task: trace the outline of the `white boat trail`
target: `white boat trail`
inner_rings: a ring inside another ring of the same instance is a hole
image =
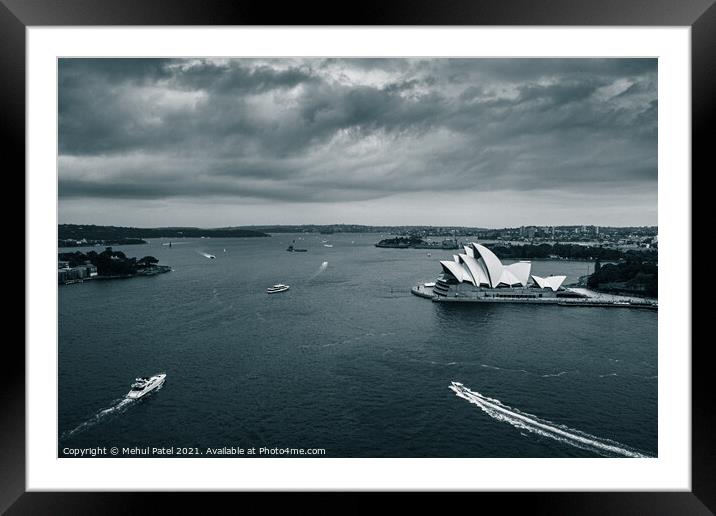
[[[562,372],[551,374],[546,374],[540,375],[544,378],[551,377],[559,377],[563,375],[568,373],[568,371],[560,371]]]
[[[67,439],[80,433],[85,431],[112,416],[123,412],[128,406],[137,400],[126,398],[122,398],[115,401],[113,405],[98,411],[90,418],[73,429],[62,434],[60,438],[63,439]]]
[[[530,374],[530,372],[524,369],[515,369],[505,368],[497,366],[486,364],[481,364],[481,367],[491,369],[497,370],[501,370],[515,372],[519,372],[527,374]]]
[[[531,414],[521,412],[502,403],[499,400],[487,397],[477,392],[472,391],[459,382],[451,382],[450,389],[458,396],[478,406],[481,410],[494,419],[501,422],[505,422],[520,430],[524,430],[545,437],[582,449],[590,451],[603,456],[612,457],[648,458],[652,456],[628,446],[609,439],[602,438],[543,419]]]
[[[152,392],[139,399],[133,399],[125,397],[115,400],[110,407],[99,410],[90,418],[73,429],[65,432],[60,436],[60,440],[64,440],[83,432],[96,425],[102,422],[120,414],[127,410],[131,404],[136,403],[148,398],[154,393],[160,390],[164,386],[161,385]]]
[[[309,278],[309,281],[315,279],[315,278],[326,270],[328,266],[328,261],[323,261],[318,270]]]

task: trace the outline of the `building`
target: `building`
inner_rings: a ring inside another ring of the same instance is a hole
[[[78,267],[84,268],[85,272],[85,277],[92,278],[96,277],[98,275],[97,268],[97,267],[89,262],[87,262],[83,265]]]
[[[98,274],[97,267],[89,262],[73,267],[69,267],[69,262],[63,261],[58,261],[58,283],[60,284],[81,282],[85,279],[95,278]]]
[[[562,275],[542,277],[531,274],[531,262],[525,261],[504,265],[495,254],[486,247],[477,243],[471,243],[463,248],[465,252],[453,256],[453,260],[440,261],[442,272],[435,282],[429,295],[436,301],[487,301],[491,302],[508,301],[534,302],[547,301],[556,302],[560,297],[584,297],[562,287],[566,276]]]

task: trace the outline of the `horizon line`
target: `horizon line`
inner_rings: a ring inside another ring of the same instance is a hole
[[[180,225],[170,226],[142,226],[84,223],[65,222],[65,223],[58,222],[58,226],[68,225],[77,226],[118,227],[149,229],[158,229],[181,228],[210,230],[221,229],[275,227],[304,227],[313,226],[317,227],[342,226],[382,227],[397,228],[446,228],[469,229],[491,230],[536,227],[552,227],[556,228],[563,227],[588,227],[611,228],[658,228],[658,224],[646,225],[624,225],[620,226],[592,224],[532,224],[512,226],[492,227],[448,225],[412,224],[372,224],[350,223],[328,223],[272,224],[258,224],[223,226],[207,227]]]

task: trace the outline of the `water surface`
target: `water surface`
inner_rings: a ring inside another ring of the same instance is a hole
[[[453,380],[519,414],[528,414],[556,428],[566,428],[651,455],[657,454],[657,312],[641,310],[523,305],[437,304],[410,294],[412,284],[434,280],[440,270],[438,259],[451,259],[452,251],[373,248],[380,235],[276,235],[269,238],[171,240],[152,240],[148,246],[115,247],[132,256],[154,255],[175,271],[154,277],[89,282],[59,287],[59,455],[64,447],[125,446],[262,447],[325,448],[328,457],[591,457],[610,454],[596,448],[560,440],[498,418],[449,390]],[[135,376],[167,372],[165,387],[138,402],[117,407]],[[567,283],[592,270],[587,262],[534,261],[533,274],[568,274]],[[277,282],[291,285],[290,291],[268,296],[264,290]],[[308,253],[284,252],[293,239]]]

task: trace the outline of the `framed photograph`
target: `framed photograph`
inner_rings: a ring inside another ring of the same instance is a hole
[[[627,3],[606,8],[579,1],[539,8],[526,2],[447,8],[422,5],[374,12],[362,7],[350,21],[291,14],[194,4],[120,10],[119,2],[103,2],[81,11],[44,2],[6,2],[2,5],[4,105],[26,187],[26,340],[4,397],[3,507],[19,513],[48,511],[60,504],[74,514],[158,502],[146,491],[526,491],[524,500],[537,512],[591,511],[706,514],[716,506],[705,349],[691,340],[691,162],[704,151],[712,104],[714,52],[707,37],[716,24],[713,2],[660,3],[646,13]]]

